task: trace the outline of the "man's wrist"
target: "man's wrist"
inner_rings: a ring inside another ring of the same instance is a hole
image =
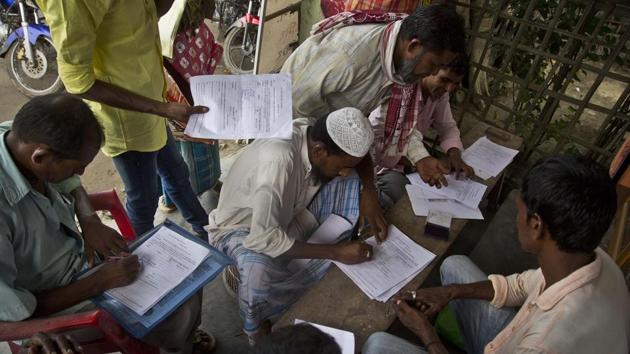
[[[95,210],[90,213],[81,214],[77,214],[77,218],[79,221],[80,225],[84,226],[89,224],[96,223],[102,223]]]
[[[429,349],[429,346],[438,343],[440,343],[440,340],[434,327],[432,326],[427,327],[429,328],[419,328],[415,330],[416,334],[422,341],[425,345],[425,349]]]
[[[450,157],[461,157],[461,151],[460,149],[456,147],[452,147],[447,151],[447,155]]]
[[[433,158],[433,157],[429,155],[429,156],[424,157],[418,160],[414,165],[415,166],[417,170],[419,170],[421,165],[426,162]]]
[[[165,109],[167,103],[161,102],[155,100],[151,100],[153,101],[149,104],[148,109],[146,113],[148,113],[164,117],[164,113]]]
[[[340,247],[339,243],[334,245],[330,245],[330,252],[329,254],[330,260],[335,261],[339,261]]]
[[[450,285],[444,286],[445,291],[449,302],[453,300],[457,299],[461,297],[461,285],[457,284],[452,284]]]
[[[376,193],[376,187],[375,183],[364,183],[366,184],[362,184],[362,191],[365,192],[372,192]]]

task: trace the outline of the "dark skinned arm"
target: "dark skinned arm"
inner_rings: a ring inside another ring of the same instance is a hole
[[[369,260],[374,254],[371,246],[363,242],[357,241],[346,242],[338,244],[311,244],[299,241],[295,241],[292,247],[281,256],[291,259],[327,259],[341,262],[347,264],[358,264]]]
[[[133,282],[137,277],[140,271],[140,265],[138,261],[138,257],[134,255],[127,255],[120,259],[106,262],[101,268],[90,275],[64,286],[48,291],[36,294],[37,304],[33,317],[37,317],[49,315],[63,310],[79,303],[110,289],[127,285]]]
[[[479,282],[467,284],[453,284],[446,287],[450,293],[452,299],[479,299],[483,300],[492,301],[495,295],[495,292],[493,287],[491,281],[487,280]]]
[[[387,235],[388,224],[386,220],[382,209],[379,204],[375,184],[374,168],[371,156],[368,153],[355,168],[360,178],[362,186],[360,201],[360,213],[359,226],[363,228],[364,218],[367,218],[370,225],[376,237],[377,241],[381,242],[385,240]]]
[[[457,299],[481,299],[491,301],[494,296],[494,290],[491,281],[484,281],[470,284],[457,284],[434,288],[422,289],[415,290],[415,300],[411,292],[407,292],[400,296],[394,297],[394,307],[401,323],[419,337],[430,354],[447,354],[448,351],[441,341],[435,329],[431,324],[430,319],[436,316],[442,308],[447,305],[450,300]]]
[[[163,16],[171,8],[173,1],[174,0],[155,0],[155,2],[157,13],[158,18]]]
[[[71,192],[75,200],[75,209],[85,242],[85,252],[89,267],[94,264],[94,250],[102,256],[118,255],[123,252],[128,252],[128,248],[126,243],[120,234],[114,229],[104,225],[92,207],[88,195],[82,185]]]
[[[79,94],[82,98],[106,104],[113,107],[145,113],[155,114],[163,117],[175,120],[182,123],[187,123],[189,116],[193,114],[205,113],[209,110],[206,107],[198,106],[191,107],[186,105],[173,103],[167,103],[151,99],[137,94],[130,91],[102,81],[96,80],[92,86],[86,92]]]
[[[494,298],[494,289],[490,281],[482,281],[469,284],[454,284],[441,287],[418,289],[414,291],[406,291],[394,298],[395,301],[402,300],[412,303],[425,315],[430,318],[435,316],[447,305],[449,301],[457,299],[480,299],[490,301]],[[415,300],[413,295],[415,292]]]

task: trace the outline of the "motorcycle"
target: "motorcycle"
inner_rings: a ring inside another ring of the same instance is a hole
[[[49,27],[45,24],[43,15],[35,3],[31,0],[0,0],[0,57],[4,58],[7,72],[14,86],[24,94],[30,97],[48,94],[62,90],[63,85],[57,71],[57,54],[52,41]]]
[[[248,74],[253,73],[258,29],[260,22],[259,12],[261,3],[260,0],[249,0],[246,10],[243,14],[244,5],[242,1],[234,1],[226,0],[220,5],[219,12],[222,22],[225,18],[239,18],[231,24],[225,36],[224,45],[224,64],[228,70],[234,74]]]

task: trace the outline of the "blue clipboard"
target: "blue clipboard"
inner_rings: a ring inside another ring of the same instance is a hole
[[[136,338],[141,339],[191,297],[217,276],[225,266],[233,263],[228,257],[207,243],[180,227],[170,220],[166,219],[163,223],[149,231],[129,246],[130,251],[134,250],[162,227],[166,227],[180,235],[189,239],[209,249],[209,255],[190,276],[172,290],[142,316],[137,314],[126,306],[105,293],[91,299],[94,304],[107,312],[129,333]]]

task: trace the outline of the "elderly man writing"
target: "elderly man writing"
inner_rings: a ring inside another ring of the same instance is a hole
[[[452,61],[465,47],[463,21],[450,6],[434,5],[420,8],[409,17],[403,14],[348,12],[339,14],[316,24],[312,36],[296,49],[283,66],[282,72],[292,74],[294,111],[294,117],[321,117],[341,107],[355,107],[367,115],[389,99],[387,124],[396,127],[414,127],[418,121],[419,80]],[[385,237],[387,227],[379,204],[375,186],[372,160],[368,157],[360,165],[358,169],[363,188],[361,199],[361,214],[367,217],[380,239]],[[435,175],[440,169],[439,160],[431,158],[425,159],[411,151],[406,156],[416,166],[423,177]],[[399,129],[393,129],[387,139],[394,145],[409,139],[409,135],[394,135]],[[413,130],[405,129],[408,134]]]
[[[253,341],[269,332],[268,320],[278,315],[296,300],[304,290],[324,275],[330,260],[346,263],[359,263],[370,259],[373,251],[370,246],[361,242],[344,242],[322,245],[306,243],[313,230],[333,213],[355,225],[359,216],[358,211],[360,182],[353,170],[368,152],[373,140],[373,132],[366,117],[355,108],[343,108],[319,119],[298,119],[293,122],[293,140],[269,139],[257,140],[243,151],[227,175],[221,193],[218,206],[209,216],[209,235],[212,244],[237,262],[240,281],[238,292],[239,303],[245,331]],[[295,271],[289,269],[286,264],[293,259],[311,259],[307,266]],[[348,231],[339,237],[338,241],[344,241],[350,235]]]

